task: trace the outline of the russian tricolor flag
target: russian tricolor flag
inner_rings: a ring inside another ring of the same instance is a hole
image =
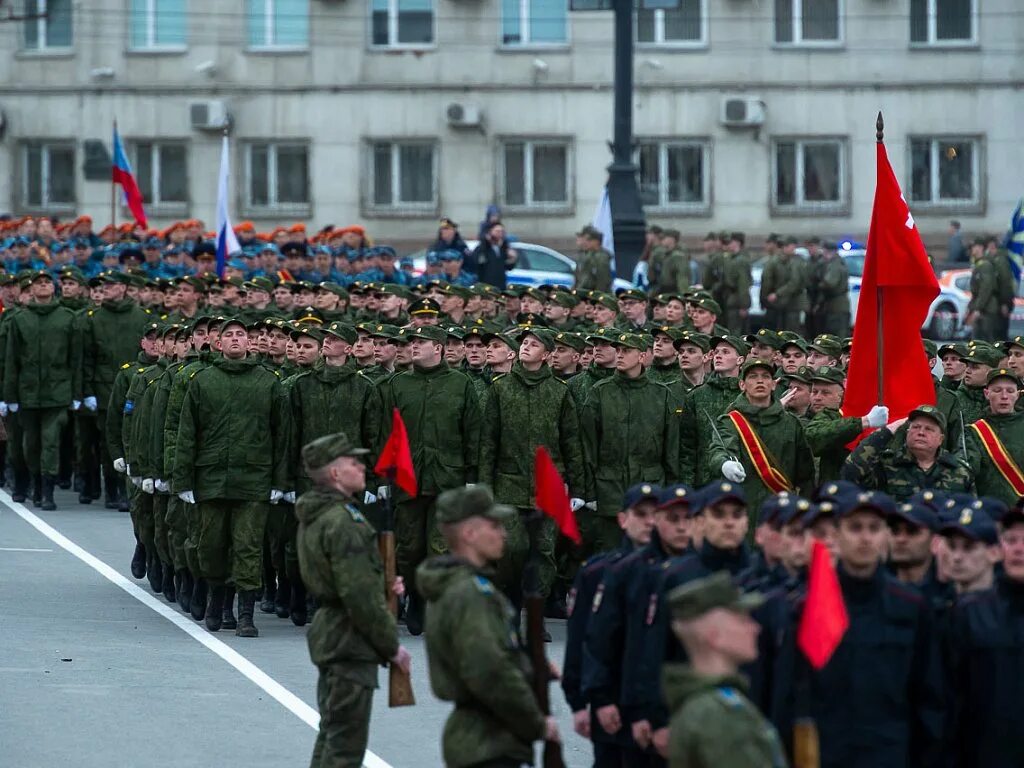
[[[121,185],[127,205],[132,214],[135,221],[144,228],[148,226],[143,204],[143,198],[134,176],[115,123],[113,133],[113,158],[112,177],[113,183]]]
[[[229,255],[242,250],[231,225],[228,207],[228,185],[230,172],[229,163],[229,144],[226,134],[222,140],[222,152],[218,185],[218,195],[216,215],[216,227],[217,237],[216,260],[217,273],[219,277],[223,277],[225,266]]]

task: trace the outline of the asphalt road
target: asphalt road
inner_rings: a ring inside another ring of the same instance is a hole
[[[45,513],[14,503],[0,490],[0,741],[3,764],[15,768],[50,768],[64,764],[85,768],[115,768],[139,765],[207,768],[211,765],[307,766],[316,734],[316,674],[307,654],[304,629],[267,614],[256,613],[259,639],[242,639],[227,631],[212,634],[130,576],[129,564],[134,544],[128,515],[95,505],[79,505],[69,492],[57,492],[58,511]],[[422,639],[407,636],[402,639],[413,655],[413,682],[418,702],[416,708],[387,709],[386,689],[377,691],[370,732],[369,768],[427,768],[440,765],[440,733],[450,707],[430,693]],[[591,764],[590,745],[571,732],[571,719],[560,690],[553,686],[551,699],[562,724],[567,766],[581,768]],[[562,664],[565,622],[548,622],[555,641],[548,646],[549,657]]]

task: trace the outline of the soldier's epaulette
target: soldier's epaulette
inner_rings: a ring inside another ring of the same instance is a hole
[[[280,370],[274,370],[273,372],[275,376],[279,377],[280,378],[282,374],[281,374]]]
[[[676,408],[674,411],[675,414],[681,414],[683,413],[683,409],[680,407],[681,408]]]
[[[564,385],[564,386],[568,386],[568,381],[555,376],[550,377],[555,381],[560,383]]]
[[[492,380],[492,383],[496,382],[501,379],[508,375],[504,373],[496,375]]]
[[[91,317],[93,315],[95,311],[94,309],[90,309],[87,313],[87,316]]]
[[[145,371],[146,369],[146,367],[139,367],[137,370],[138,373],[141,373]]]
[[[494,589],[493,584],[483,576],[477,575],[474,578],[474,583],[476,587],[482,594],[489,595],[494,593]]]
[[[147,314],[152,314],[152,310],[148,308],[143,308],[143,311]]]
[[[126,363],[122,365],[121,368],[123,370],[127,369],[131,367],[131,363]]]
[[[189,378],[191,379],[195,377],[199,371],[197,370],[191,372]]]
[[[742,708],[744,705],[743,699],[734,688],[727,686],[721,686],[716,689],[716,694],[718,698],[730,708],[735,709]]]
[[[161,320],[166,320],[168,316],[168,314],[163,314],[159,316]]]

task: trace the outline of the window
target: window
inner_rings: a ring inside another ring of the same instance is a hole
[[[842,42],[841,0],[775,0],[775,42],[779,44],[808,45],[834,45]]]
[[[674,9],[642,9],[637,11],[636,25],[637,33],[637,42],[641,44],[702,47],[707,45],[707,23],[706,0],[680,0],[679,7]]]
[[[371,11],[371,37],[372,45],[378,47],[404,47],[431,46],[434,42],[434,23],[433,0],[372,0]]]
[[[75,150],[73,144],[62,142],[30,142],[23,145],[23,189],[22,200],[26,208],[43,210],[66,209],[73,208],[76,202],[75,185]]]
[[[846,202],[846,172],[845,139],[781,139],[773,141],[773,172],[772,203],[774,207],[783,211],[805,212],[834,211],[842,209]]]
[[[568,5],[566,0],[502,0],[502,31],[502,44],[510,46],[526,45],[565,44],[568,40]]]
[[[431,140],[412,141],[373,141],[370,146],[370,171],[372,191],[370,199],[372,207],[388,209],[417,209],[433,211],[436,207],[437,195],[435,143]]]
[[[187,152],[185,143],[168,143],[136,142],[133,146],[135,151],[133,168],[145,205],[157,209],[185,209],[188,201]]]
[[[639,144],[639,183],[642,202],[646,206],[657,208],[668,208],[705,214],[710,208],[709,184],[710,180],[709,158],[710,150],[707,141],[671,141],[641,140]]]
[[[280,209],[301,211],[309,208],[309,175],[308,146],[303,143],[260,143],[248,144],[246,154],[246,208],[251,209]]]
[[[183,49],[186,44],[186,0],[131,0],[129,26],[129,45],[132,50],[173,49]]]
[[[910,137],[911,182],[910,187],[910,200],[914,203],[938,206],[961,207],[977,206],[980,202],[980,153],[979,140],[972,137]]]
[[[974,44],[976,40],[976,9],[974,0],[911,0],[910,17],[910,37],[912,45],[951,45]]]
[[[246,0],[247,38],[249,47],[258,49],[277,48],[294,49],[309,47],[309,15],[308,0]]]
[[[508,140],[502,144],[502,201],[506,206],[517,207],[564,209],[570,205],[570,186],[569,143],[563,140]]]
[[[21,22],[24,34],[23,43],[26,50],[65,49],[72,47],[72,0],[21,0],[26,19]]]

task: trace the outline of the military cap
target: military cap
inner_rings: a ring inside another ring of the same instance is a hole
[[[294,322],[298,323],[322,325],[325,319],[321,311],[311,306],[307,306],[297,312],[298,316]]]
[[[929,418],[940,426],[941,430],[945,433],[947,428],[947,420],[945,414],[934,405],[923,404],[910,411],[908,415],[908,421],[912,421],[917,418]]]
[[[440,305],[435,301],[429,298],[421,298],[411,304],[409,310],[410,316],[415,316],[419,315],[426,316],[435,316],[440,314]]]
[[[809,349],[829,356],[838,359],[842,353],[842,341],[838,337],[828,334],[821,334],[815,338],[809,346]]]
[[[201,292],[206,292],[208,287],[206,282],[200,278],[195,276],[184,276],[177,279],[177,285],[186,284]]]
[[[475,485],[471,487],[461,487],[444,491],[438,498],[436,504],[436,519],[439,524],[452,524],[459,523],[474,517],[481,517],[496,521],[503,521],[514,515],[514,508],[501,504],[496,504],[491,490],[486,485]]]
[[[701,297],[690,300],[690,304],[695,307],[706,310],[717,317],[722,314],[722,309],[718,302],[712,298]]]
[[[599,240],[603,240],[603,233],[598,229],[592,225],[588,225],[582,226],[581,230],[576,233],[576,236]]]
[[[699,505],[702,509],[711,506],[715,505],[727,500],[733,500],[745,505],[746,501],[744,490],[742,485],[723,480],[713,481],[699,490]]]
[[[159,332],[159,335],[161,338],[165,338],[169,335],[175,335],[182,329],[181,325],[171,323],[163,326]]]
[[[662,237],[669,237],[673,238],[678,241],[681,235],[679,230],[674,228],[667,228],[663,229],[661,233]]]
[[[626,333],[620,333],[611,339],[610,343],[617,347],[624,347],[644,351],[647,347],[644,339],[640,334]]]
[[[455,339],[461,341],[465,339],[466,335],[465,329],[456,325],[452,325],[448,326],[445,326],[445,330],[449,339]]]
[[[682,294],[670,292],[658,294],[649,298],[652,303],[660,305],[664,305],[674,300],[683,303],[687,302],[685,298]]]
[[[939,528],[939,518],[935,510],[928,506],[910,499],[907,503],[898,504],[894,512],[889,518],[890,525],[898,520],[906,523],[915,528],[927,529],[933,532]]]
[[[553,291],[547,299],[548,303],[551,303],[563,308],[571,309],[579,304],[579,300],[571,294],[564,291]]]
[[[924,489],[911,495],[907,501],[912,504],[919,505],[927,507],[937,514],[943,509],[947,500],[947,496],[945,492],[932,489]]]
[[[411,340],[426,339],[441,344],[446,343],[448,338],[447,330],[439,326],[420,326],[422,327],[408,329],[406,336]]]
[[[397,333],[392,337],[392,342],[396,345],[400,346],[409,344],[412,340],[411,337],[413,329],[405,327],[398,329]]]
[[[307,336],[316,340],[318,344],[322,343],[325,335],[319,327],[302,325],[292,329],[289,333],[290,338],[294,341],[303,336]]]
[[[791,509],[795,508],[802,515],[809,511],[811,505],[809,501],[789,492],[783,492],[768,497],[764,500],[759,511],[758,524],[781,525],[783,518],[789,514]]]
[[[615,291],[616,298],[620,300],[636,300],[646,302],[648,299],[647,294],[643,291],[637,288],[620,288]]]
[[[745,341],[752,346],[756,343],[759,343],[770,347],[774,350],[780,350],[782,346],[783,341],[779,334],[775,331],[770,329],[762,328],[755,334],[751,334],[744,337]]]
[[[458,297],[464,301],[464,302],[469,300],[472,295],[472,291],[467,287],[450,283],[444,288],[446,295]]]
[[[553,345],[564,345],[578,352],[582,352],[587,344],[584,339],[580,334],[569,332],[556,332],[553,337]]]
[[[659,335],[667,336],[673,343],[683,338],[686,333],[683,329],[675,326],[665,325],[654,325],[650,327],[649,332],[652,337],[656,337]]]
[[[149,279],[142,275],[130,272],[128,273],[129,285],[138,288],[146,287]]]
[[[692,621],[715,609],[724,609],[732,612],[749,613],[764,604],[764,596],[757,592],[742,592],[728,572],[723,570],[706,577],[690,581],[670,591],[667,596],[673,619],[684,621]]]
[[[770,363],[755,357],[751,357],[745,361],[741,367],[740,376],[741,380],[745,378],[749,372],[755,369],[760,368],[765,370],[772,374],[774,373],[774,366]]]
[[[77,267],[71,266],[66,266],[61,268],[58,277],[62,280],[71,280],[83,285],[87,285],[88,281],[84,274]]]
[[[815,524],[818,520],[825,518],[833,521],[835,520],[840,502],[839,500],[833,501],[826,500],[816,503],[812,503],[809,509],[801,516],[799,516],[799,524],[805,529],[809,528]],[[784,525],[795,520],[797,515],[787,521]]]
[[[20,272],[17,276],[19,287],[24,290],[29,287],[34,279],[35,270]]]
[[[523,332],[520,337],[520,344],[526,336],[534,336],[544,347],[549,352],[553,350],[555,346],[555,334],[545,328],[531,328]]]
[[[106,282],[126,285],[130,284],[131,280],[130,276],[127,273],[111,270],[102,274],[101,276]]]
[[[382,338],[392,340],[398,335],[399,328],[392,324],[381,323],[375,325],[371,323],[368,331],[369,335],[374,338]]]
[[[726,344],[732,347],[739,355],[744,356],[748,354],[750,350],[748,346],[740,337],[726,335],[728,336],[715,336],[710,339],[709,349],[713,350],[720,344]]]
[[[1024,336],[1015,336],[1003,343],[1004,349],[1008,350],[1010,346],[1016,346],[1024,349]],[[955,345],[944,345],[943,350],[947,347],[953,346]]]
[[[7,286],[12,285],[18,282],[16,275],[5,273],[0,276],[0,286]],[[98,281],[97,284],[101,284]]]
[[[304,446],[301,452],[303,463],[307,471],[314,471],[330,464],[334,461],[342,457],[348,456],[352,457],[365,455],[369,453],[367,449],[356,446],[344,432],[337,432],[317,439]]]
[[[814,500],[819,502],[824,501],[836,502],[850,495],[859,493],[861,489],[854,483],[844,480],[837,480],[820,485],[816,491],[814,496]]]
[[[806,354],[808,348],[805,340],[797,334],[789,331],[781,331],[779,334],[781,341],[779,348],[780,352],[791,346],[795,346]]]
[[[693,504],[696,498],[696,494],[693,488],[683,483],[679,483],[661,489],[658,498],[658,509],[663,509],[675,504],[685,504],[689,505]]]
[[[29,281],[34,282],[40,279],[47,279],[54,283],[55,281],[53,274],[44,268],[39,270],[33,270],[29,276]]]
[[[306,256],[308,250],[305,243],[297,241],[290,241],[283,244],[280,248],[281,255],[287,256],[298,256],[302,257]]]
[[[639,483],[630,487],[625,491],[622,502],[622,510],[630,509],[643,501],[658,501],[661,493],[661,489],[658,485],[651,483]]]
[[[930,358],[937,357],[938,351],[937,344],[936,346],[935,342],[929,339],[922,339],[923,346],[927,357]]]
[[[956,518],[943,523],[938,531],[944,536],[959,534],[972,541],[981,542],[989,546],[998,544],[999,538],[998,530],[992,518],[982,510],[964,507]]]
[[[222,334],[226,328],[231,325],[239,325],[248,332],[245,319],[241,317],[233,316],[232,317],[222,318],[219,325]]]
[[[997,366],[1004,356],[1003,352],[992,345],[985,342],[974,341],[968,345],[966,353],[960,357],[964,362],[980,364],[992,366]]]
[[[845,337],[842,341],[842,351],[845,353],[849,353],[852,351],[853,341],[853,337]]]
[[[812,376],[813,374],[812,369],[807,366],[799,366],[794,372],[788,373],[779,368],[775,375],[781,380],[788,380],[797,381],[806,384],[810,384],[813,380]]]
[[[986,385],[991,384],[995,379],[1002,378],[1010,379],[1019,388],[1023,386],[1021,380],[1013,370],[1005,368],[993,368],[988,374],[986,378]]]
[[[875,490],[870,491],[864,491],[844,497],[838,506],[838,516],[844,517],[858,511],[873,510],[885,518],[892,516],[897,510],[897,504],[888,494]]]
[[[586,340],[590,345],[601,344],[605,344],[609,345],[613,344],[617,336],[620,335],[620,331],[613,327],[606,327],[597,329],[586,336]]]
[[[379,286],[378,293],[385,295],[390,295],[397,296],[403,299],[410,299],[414,296],[406,286],[394,283],[386,283]]]
[[[799,521],[802,527],[804,519],[813,514],[817,513],[817,505],[807,499],[790,495],[791,500],[795,498],[795,501],[780,508],[776,515],[774,524],[780,527],[788,525],[795,521]]]
[[[820,366],[810,371],[810,381],[817,381],[827,383],[839,384],[845,386],[846,373],[840,368],[832,366]]]
[[[346,323],[338,321],[334,321],[320,329],[323,335],[329,335],[342,340],[350,344],[354,344],[358,339],[358,335],[355,329],[350,325]]]
[[[252,278],[242,285],[248,289],[263,291],[269,293],[273,291],[274,287],[274,283],[268,278],[260,276]]]
[[[683,331],[682,335],[673,343],[674,347],[678,350],[685,344],[692,344],[696,346],[706,353],[710,347],[711,338],[707,335],[692,331]]]
[[[521,327],[531,327],[535,326],[544,327],[548,327],[548,320],[542,315],[534,313],[518,313],[516,316],[516,324]]]
[[[482,339],[488,344],[492,341],[496,340],[504,344],[513,351],[518,350],[518,342],[510,333],[504,332],[492,332],[485,335]]]
[[[612,310],[617,311],[618,309],[618,305],[614,296],[605,292],[596,291],[592,291],[588,299],[588,301]]]
[[[143,336],[147,336],[154,335],[154,336],[161,335],[163,325],[158,322],[150,322],[145,325],[143,329]]]

